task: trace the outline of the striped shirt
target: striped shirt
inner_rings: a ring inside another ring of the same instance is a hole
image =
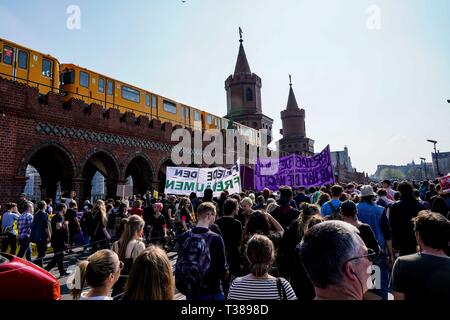
[[[28,212],[23,212],[18,219],[17,223],[18,231],[18,239],[22,239],[26,237],[30,237],[31,232],[31,228],[33,219],[33,215],[32,214]]]
[[[277,278],[257,279],[251,274],[246,276],[237,278],[235,279],[230,288],[228,296],[228,300],[283,300],[278,290],[277,282]],[[298,300],[289,282],[283,278],[280,279],[286,293],[287,300]]]

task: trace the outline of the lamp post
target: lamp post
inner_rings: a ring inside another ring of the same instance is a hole
[[[435,157],[437,173],[438,178],[441,174],[440,173],[438,159],[436,147],[437,141],[435,140],[428,139],[427,142],[429,142],[433,144],[434,145]]]
[[[426,164],[426,158],[422,157],[419,159],[421,159],[423,164],[424,170],[424,177],[425,175],[424,179],[427,180],[428,178],[427,179]]]

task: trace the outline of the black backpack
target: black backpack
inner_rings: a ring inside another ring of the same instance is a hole
[[[176,286],[179,291],[185,295],[198,295],[202,293],[202,291],[208,288],[207,277],[209,273],[211,265],[210,240],[213,233],[209,231],[205,233],[199,234],[189,231],[189,235],[184,242],[180,251],[179,252],[176,264],[175,275]]]

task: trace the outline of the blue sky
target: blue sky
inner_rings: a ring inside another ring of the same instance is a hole
[[[276,139],[281,126],[280,112],[286,105],[288,93],[288,74],[292,74],[295,92],[300,106],[306,110],[307,137],[314,139],[317,153],[329,143],[332,150],[341,150],[347,144],[353,164],[359,171],[374,172],[377,164],[402,164],[425,157],[430,161],[432,145],[425,139],[436,139],[440,151],[450,151],[450,104],[446,103],[450,96],[450,1],[444,0],[278,0],[185,0],[136,0],[130,1],[44,0],[34,1],[17,0],[0,3],[0,36],[55,56],[62,62],[75,63],[180,101],[222,115],[226,113],[225,79],[233,72],[238,50],[238,26],[243,27],[245,48],[251,69],[262,78],[263,111],[275,120],[274,131]],[[78,5],[81,10],[81,30],[69,30],[66,26],[68,5]],[[367,26],[369,5],[376,5],[381,11],[380,30],[370,30]]]

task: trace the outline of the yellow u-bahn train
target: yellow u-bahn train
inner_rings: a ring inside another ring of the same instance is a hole
[[[171,99],[117,80],[88,69],[72,64],[60,64],[56,58],[0,38],[0,76],[9,79],[30,85],[38,88],[40,94],[45,95],[50,91],[60,93],[64,96],[64,101],[68,101],[73,98],[82,100],[88,104],[95,103],[107,108],[118,108],[121,112],[132,111],[136,116],[144,115],[152,119],[158,119],[162,122],[170,122],[174,125],[179,125],[197,130],[218,129],[227,129],[230,124],[228,119],[201,110],[175,101]],[[259,134],[257,130],[235,122],[233,125],[245,139],[248,144],[259,145]]]

